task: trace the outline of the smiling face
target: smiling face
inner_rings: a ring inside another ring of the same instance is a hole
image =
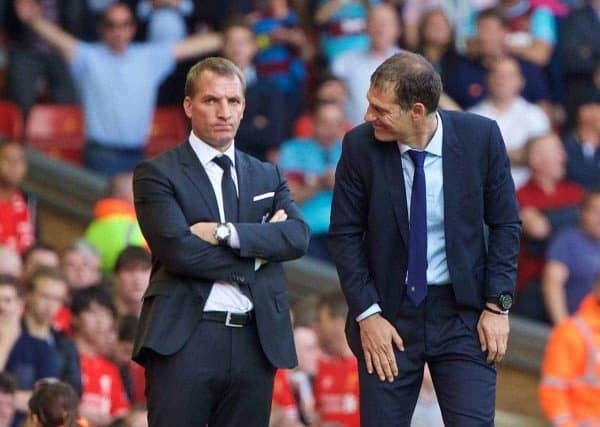
[[[373,126],[375,137],[381,141],[395,141],[402,140],[404,136],[410,128],[411,124],[409,112],[404,112],[395,100],[394,92],[392,87],[386,88],[382,88],[371,86],[367,94],[368,106],[367,112],[365,113],[364,120]]]
[[[186,115],[190,118],[194,134],[203,141],[213,147],[223,152],[229,147],[235,136],[243,115],[245,105],[243,84],[236,75],[221,75],[209,70],[205,70],[200,73],[195,82],[195,89],[193,95],[185,97],[183,105]]]

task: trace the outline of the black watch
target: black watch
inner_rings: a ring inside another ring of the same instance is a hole
[[[508,292],[504,292],[496,296],[488,297],[485,302],[487,302],[496,304],[502,311],[506,311],[510,310],[513,304],[514,300],[512,294]]]
[[[219,246],[228,246],[231,234],[230,227],[225,223],[219,223],[214,231],[214,236],[217,241]]]

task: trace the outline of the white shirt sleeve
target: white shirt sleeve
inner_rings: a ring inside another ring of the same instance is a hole
[[[382,312],[382,310],[379,305],[379,304],[376,303],[372,305],[366,310],[358,316],[356,317],[356,321],[359,322],[374,314]]]

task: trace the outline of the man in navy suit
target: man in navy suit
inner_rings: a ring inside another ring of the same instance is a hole
[[[349,343],[359,362],[361,426],[409,426],[422,380],[424,363],[428,362],[446,427],[492,426],[494,421],[496,365],[505,354],[509,329],[508,314],[511,304],[515,280],[520,224],[509,162],[499,129],[495,122],[475,115],[437,110],[442,86],[440,77],[422,56],[403,51],[389,58],[373,73],[367,97],[369,104],[364,123],[350,131],[344,139],[342,156],[337,168],[329,239],[331,254],[336,263],[342,287],[350,309],[346,330]]]
[[[150,427],[193,426],[264,426],[268,424],[275,368],[292,368],[296,364],[285,279],[281,262],[297,258],[305,253],[308,245],[309,231],[290,195],[285,179],[275,166],[261,162],[235,149],[234,138],[244,111],[244,76],[234,64],[224,58],[208,58],[191,67],[186,81],[184,109],[192,124],[190,138],[177,147],[152,160],[141,163],[135,170],[134,181],[135,206],[140,225],[153,253],[153,266],[149,286],[145,293],[133,358],[145,366]]]

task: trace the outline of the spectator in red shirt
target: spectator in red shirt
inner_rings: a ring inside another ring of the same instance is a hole
[[[91,427],[97,427],[106,425],[129,410],[129,404],[117,365],[107,359],[101,355],[104,350],[104,338],[114,328],[116,311],[112,303],[110,295],[100,287],[91,287],[75,292],[71,305],[74,336],[75,342],[80,355],[83,391],[80,406],[80,414],[89,421]]]
[[[25,198],[19,187],[27,172],[27,165],[23,149],[19,143],[11,141],[0,142],[0,244],[11,247],[21,254],[35,242],[33,222],[31,214]]]
[[[135,336],[138,324],[138,316],[127,315],[119,319],[118,332],[118,342],[113,353],[113,359],[118,365],[125,389],[129,399],[132,404],[146,404],[145,391],[145,371],[142,366],[134,362],[131,358],[133,352]]]
[[[324,354],[319,361],[314,387],[316,409],[321,423],[336,423],[345,427],[360,427],[358,370],[357,361],[347,343],[344,331],[346,318],[348,309],[345,300],[339,292],[323,295],[320,299],[318,305],[316,329]]]
[[[578,209],[584,197],[584,189],[579,185],[565,179],[566,163],[566,155],[561,140],[553,133],[530,139],[526,145],[526,156],[531,175],[529,181],[517,191],[517,197],[520,207],[520,214],[522,222],[522,234],[517,273],[517,296],[514,311],[518,313],[534,319],[547,321],[546,315],[540,289],[540,279],[545,260],[546,245],[558,230],[578,225]]]

